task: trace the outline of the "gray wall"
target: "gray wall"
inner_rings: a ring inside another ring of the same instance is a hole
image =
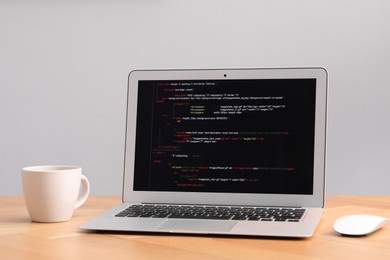
[[[20,170],[24,165],[67,164],[80,165],[91,182],[93,194],[120,194],[122,177],[125,119],[127,76],[132,69],[181,68],[280,67],[297,66],[325,66],[330,74],[328,141],[327,193],[389,193],[390,100],[390,0],[332,0],[328,1],[300,0],[80,0],[33,0],[15,1],[0,0],[0,195],[21,194]]]

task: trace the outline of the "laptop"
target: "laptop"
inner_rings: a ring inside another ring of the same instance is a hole
[[[322,68],[306,68],[215,69],[201,70],[137,70],[130,73],[128,79],[128,104],[122,203],[110,209],[81,225],[82,229],[92,230],[144,232],[293,237],[309,237],[313,235],[322,215],[324,204],[327,94],[327,71]]]

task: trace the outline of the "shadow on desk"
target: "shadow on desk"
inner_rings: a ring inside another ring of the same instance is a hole
[[[6,217],[0,217],[0,223],[7,224],[14,224],[29,223],[33,223],[29,217],[27,216],[8,216]]]
[[[296,240],[300,241],[305,240],[311,238],[291,237],[284,237],[262,236],[255,236],[233,235],[229,235],[207,234],[185,233],[178,233],[156,232],[148,232],[126,231],[100,231],[82,230],[79,232],[85,234],[108,235],[113,235],[136,236],[143,236],[166,237],[199,237],[216,238],[233,239],[231,240],[242,239],[251,239],[284,240],[289,240],[293,241]]]

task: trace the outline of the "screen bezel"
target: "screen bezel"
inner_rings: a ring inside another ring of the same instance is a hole
[[[313,207],[324,207],[325,175],[326,137],[327,101],[327,85],[328,73],[324,68],[316,67],[310,68],[288,68],[232,69],[188,70],[136,70],[129,73],[128,84],[127,116],[126,131],[125,158],[122,202],[163,203],[193,204],[230,205],[249,205],[272,206]],[[298,79],[315,78],[317,83],[316,88],[316,95],[314,161],[313,194],[307,195],[275,194],[214,193],[196,192],[168,192],[134,191],[133,186],[134,156],[136,135],[138,81],[143,80],[207,80],[230,79]]]

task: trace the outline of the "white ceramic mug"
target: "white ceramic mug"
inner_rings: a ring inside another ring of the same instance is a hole
[[[22,169],[22,174],[23,190],[25,201],[31,220],[35,222],[61,222],[70,220],[73,214],[74,209],[80,207],[86,200],[89,194],[90,186],[87,178],[83,175],[81,167],[69,166],[35,166],[31,167],[26,167]],[[80,195],[80,183],[83,188]]]

